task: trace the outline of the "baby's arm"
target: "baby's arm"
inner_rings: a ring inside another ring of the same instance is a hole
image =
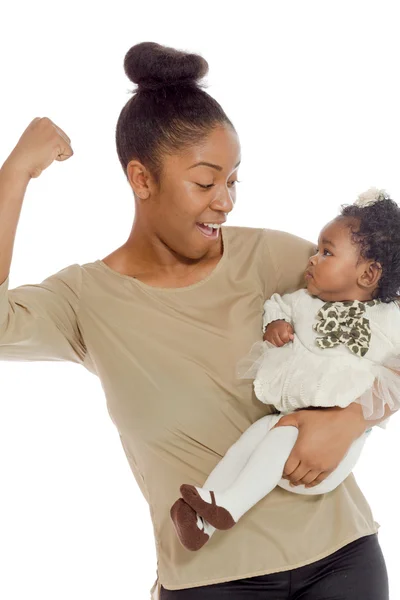
[[[294,332],[292,319],[293,317],[293,305],[299,292],[292,294],[287,294],[282,297],[278,294],[273,294],[270,299],[265,302],[263,319],[264,341],[267,341],[275,346],[280,347],[286,344],[294,339]]]

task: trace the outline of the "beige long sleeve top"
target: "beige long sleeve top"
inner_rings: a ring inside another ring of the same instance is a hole
[[[169,514],[170,507],[179,496],[179,486],[184,482],[202,485],[211,471],[228,449],[254,421],[276,409],[257,400],[250,380],[237,379],[236,364],[262,336],[263,303],[274,293],[282,294],[300,287],[307,260],[313,249],[312,245],[300,238],[278,231],[225,226],[222,230],[224,253],[215,270],[202,281],[184,288],[155,288],[113,270],[100,260],[81,265],[73,264],[36,285],[25,285],[9,290],[9,278],[0,287],[0,360],[65,360],[80,364],[99,377],[107,399],[107,405],[133,473],[149,505],[157,548],[158,583],[169,589],[186,588],[292,569],[321,559],[357,538],[376,532],[380,525],[373,520],[370,508],[352,474],[336,489],[325,495],[297,495],[277,487],[242,518],[237,526],[227,532],[217,532],[201,551],[193,553],[185,550],[176,537]]]

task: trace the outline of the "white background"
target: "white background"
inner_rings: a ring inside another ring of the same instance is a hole
[[[227,1],[114,2],[110,3],[25,1],[2,7],[0,45],[1,67],[0,163],[4,161],[28,123],[36,116],[48,116],[70,135],[75,156],[66,162],[54,164],[29,186],[16,240],[10,286],[38,282],[65,266],[102,258],[126,240],[132,223],[133,200],[115,152],[114,135],[116,120],[133,87],[123,73],[123,57],[133,43],[154,41],[203,54],[210,66],[207,89],[223,106],[240,134],[243,153],[237,206],[229,224],[279,228],[315,240],[322,225],[336,215],[340,203],[349,202],[371,185],[385,188],[399,201],[400,89],[398,83],[400,48],[398,2],[354,0],[285,2]],[[85,370],[70,364],[0,363],[0,411],[0,599],[13,600],[36,598],[43,600],[144,600],[155,577],[155,555],[149,513],[131,474],[115,428],[108,415],[99,381]],[[397,491],[399,417],[395,416],[386,431],[375,429],[354,472],[381,526],[379,537],[388,565],[392,599],[400,597],[400,583],[397,569],[400,528]]]

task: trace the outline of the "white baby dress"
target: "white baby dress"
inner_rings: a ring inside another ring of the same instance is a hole
[[[321,323],[321,315],[326,308],[337,310],[337,314],[346,316],[346,303],[327,303],[310,295],[307,290],[303,289],[283,296],[275,294],[265,302],[263,320],[264,328],[273,321],[282,319],[292,324],[294,331],[294,340],[282,347],[276,347],[266,342],[258,343],[253,347],[251,355],[241,364],[241,377],[255,377],[254,386],[256,396],[264,403],[274,405],[280,412],[285,414],[312,406],[317,407],[345,407],[356,401],[362,405],[364,417],[371,420],[383,417],[386,403],[393,410],[400,409],[400,308],[396,302],[359,303],[363,313],[357,322],[365,324],[369,334],[368,343],[351,342],[351,334],[356,329],[349,320],[349,309],[347,309],[347,318],[337,319],[336,325],[329,322]],[[317,330],[318,322],[325,327],[326,335]],[[379,425],[385,429],[387,419]],[[359,348],[349,349],[357,343]]]

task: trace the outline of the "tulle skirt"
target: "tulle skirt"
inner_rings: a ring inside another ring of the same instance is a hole
[[[318,407],[338,406],[343,408],[354,402],[361,404],[364,417],[368,420],[375,420],[384,417],[386,405],[393,411],[400,409],[400,357],[391,356],[381,365],[359,357],[342,355],[336,357],[324,355],[324,351],[313,353],[303,346],[296,336],[294,341],[279,348],[267,342],[258,342],[254,344],[249,355],[239,362],[237,372],[238,378],[254,379],[254,390],[258,399],[267,404],[271,404],[282,413],[287,413],[313,406]]]

